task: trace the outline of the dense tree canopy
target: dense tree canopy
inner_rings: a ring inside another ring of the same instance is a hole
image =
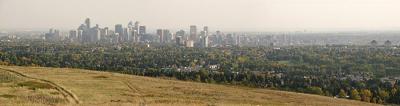
[[[21,42],[0,42],[0,64],[5,65],[59,67],[79,68],[146,76],[175,78],[179,80],[204,82],[209,83],[230,84],[292,91],[339,97],[352,99],[376,103],[395,103],[399,104],[398,76],[400,75],[400,49],[389,47],[339,46],[306,46],[273,48],[275,47],[240,47],[218,48],[185,48],[168,45],[148,47],[143,45],[135,44],[121,44],[117,45],[105,44],[95,44],[85,45],[65,44],[58,42],[25,41]]]

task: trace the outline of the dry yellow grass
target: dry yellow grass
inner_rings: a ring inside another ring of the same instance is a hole
[[[8,66],[1,66],[0,68],[8,69],[17,71],[31,77],[47,80],[55,83],[59,85],[75,95],[79,101],[79,105],[85,106],[90,105],[124,105],[128,106],[135,105],[169,105],[173,106],[182,105],[230,105],[228,106],[236,105],[240,106],[249,105],[258,105],[262,106],[269,105],[292,105],[296,106],[301,105],[332,106],[353,106],[351,105],[367,106],[378,105],[356,101],[313,95],[281,91],[243,87],[189,82],[162,79],[120,74],[107,72],[101,72],[77,69],[61,68],[24,67]],[[4,105],[12,105],[13,101],[12,99]],[[65,103],[60,103],[59,105],[72,105]],[[0,102],[5,98],[0,98]]]

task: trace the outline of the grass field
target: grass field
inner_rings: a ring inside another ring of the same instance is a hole
[[[300,105],[331,106],[350,106],[354,105],[367,106],[378,105],[363,102],[313,95],[281,91],[234,86],[210,84],[153,78],[105,72],[93,71],[77,69],[59,68],[26,67],[8,66],[0,66],[0,105],[79,105],[83,106],[92,105],[124,105],[128,106],[137,105],[169,105],[174,106],[181,105],[185,106],[190,105],[256,105],[264,106],[267,105],[292,105],[296,106]]]

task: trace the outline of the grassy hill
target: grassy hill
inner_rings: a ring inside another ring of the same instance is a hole
[[[277,105],[327,105],[338,106],[359,105],[366,106],[377,105],[363,102],[313,95],[298,93],[253,88],[233,86],[200,83],[161,79],[113,73],[84,70],[79,69],[59,68],[25,67],[9,66],[0,66],[0,105],[80,105],[84,106],[89,105],[125,105],[129,106],[134,105],[190,105]]]

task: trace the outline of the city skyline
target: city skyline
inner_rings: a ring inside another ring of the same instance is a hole
[[[328,0],[324,1],[316,0],[257,0],[247,1],[243,0],[231,1],[221,0],[217,1],[205,0],[200,1],[196,0],[175,0],[161,1],[149,0],[143,1],[129,0],[107,1],[95,1],[89,0],[85,1],[71,0],[67,1],[59,0],[56,2],[48,0],[22,1],[23,0],[0,0],[0,18],[0,29],[13,29],[17,28],[34,29],[43,29],[54,28],[66,30],[78,27],[75,23],[79,23],[85,18],[92,18],[94,23],[98,23],[102,27],[111,27],[117,24],[125,25],[130,21],[139,21],[149,26],[149,30],[155,30],[159,28],[178,30],[183,28],[188,29],[187,26],[191,25],[208,26],[214,29],[218,29],[226,31],[284,31],[307,30],[391,30],[399,29],[400,21],[397,21],[400,17],[396,10],[400,9],[397,5],[400,1],[392,0]],[[89,5],[93,3],[97,4],[94,7]]]

